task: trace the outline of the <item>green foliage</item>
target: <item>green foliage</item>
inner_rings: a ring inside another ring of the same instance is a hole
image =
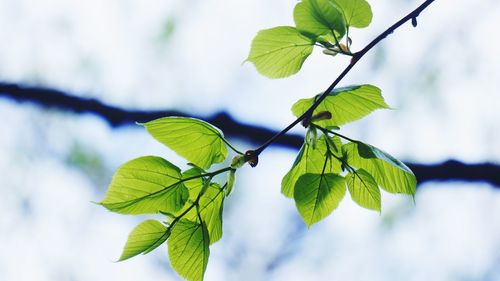
[[[171,149],[184,158],[198,166],[205,169],[209,168],[212,164],[224,161],[227,156],[228,152],[222,132],[210,124],[201,120],[192,118],[176,117],[165,117],[143,124],[149,133],[157,140]]]
[[[364,0],[302,0],[296,4],[293,14],[296,27],[281,26],[259,31],[252,41],[250,52],[246,61],[252,62],[259,73],[270,78],[283,78],[297,73],[301,68],[304,62],[311,53],[315,45],[321,47],[325,54],[334,56],[339,53],[353,56],[349,49],[351,38],[346,39],[345,45],[341,41],[349,31],[349,26],[361,28],[367,27],[372,19],[371,6]]]
[[[261,74],[271,78],[280,78],[289,76],[298,72],[301,68],[304,61],[312,53],[314,41],[308,37],[302,34],[293,27],[282,26],[269,29],[261,30],[253,40],[250,52],[247,60],[253,63]]]
[[[155,139],[186,159],[190,168],[184,171],[163,158],[155,156],[140,157],[124,164],[115,173],[104,198],[99,204],[111,211],[123,214],[161,214],[166,216],[164,224],[155,220],[146,220],[132,230],[119,261],[141,254],[146,254],[167,241],[170,264],[185,280],[202,281],[208,264],[210,245],[220,240],[223,233],[223,211],[226,197],[230,195],[236,180],[236,170],[243,167],[247,162],[253,166],[257,165],[259,155],[275,138],[258,149],[241,153],[230,144],[219,129],[201,120],[182,117],[166,117],[142,124]],[[416,191],[416,178],[408,167],[382,150],[339,134],[340,126],[367,116],[375,110],[389,108],[378,87],[368,84],[335,89],[328,94],[300,100],[293,105],[292,112],[298,119],[292,125],[301,121],[307,129],[303,144],[291,168],[282,179],[281,188],[283,195],[294,200],[299,213],[308,227],[325,218],[336,209],[348,190],[354,202],[367,209],[381,212],[381,188],[388,192],[414,195]],[[324,53],[330,55],[347,55],[357,59],[350,49],[349,27],[367,27],[373,18],[370,6],[365,0],[302,0],[294,8],[294,18],[297,28],[284,26],[261,30],[253,40],[247,60],[253,63],[261,74],[271,78],[281,78],[297,73],[315,45],[323,48]],[[228,147],[236,153],[228,167],[213,171],[208,170],[215,164],[228,160]],[[227,173],[226,182],[216,182],[215,177],[223,173]]]
[[[368,27],[371,22],[373,16],[371,8],[368,2],[364,0],[335,0],[335,3],[339,6],[343,13],[347,26],[362,28]]]
[[[346,31],[346,24],[342,12],[332,0],[304,0],[296,5],[294,11],[294,20],[299,31],[305,34],[311,34],[315,38],[319,36],[334,33],[337,38],[342,38]]]
[[[168,228],[163,224],[155,220],[146,220],[134,228],[130,234],[127,241],[123,251],[120,257],[119,262],[135,256],[142,253],[144,254],[148,253],[153,250],[166,241],[170,234]]]
[[[241,154],[225,139],[219,129],[203,121],[191,118],[169,117],[159,119],[143,124],[152,136],[191,162],[191,168],[183,172],[176,166],[163,158],[155,156],[145,156],[130,161],[121,166],[115,173],[104,198],[99,204],[111,211],[123,214],[162,214],[167,217],[165,225],[155,220],[148,220],[138,225],[131,233],[119,261],[124,260],[142,253],[146,254],[167,241],[171,265],[179,274],[189,280],[202,280],[208,263],[209,245],[221,239],[222,235],[222,214],[225,195],[229,193],[228,186],[234,184],[235,168],[229,167],[210,172],[204,170],[214,164],[226,160],[228,153],[226,145],[237,153]],[[228,182],[222,186],[212,180],[216,175],[229,172]]]
[[[319,174],[323,172],[337,174],[341,172],[341,162],[336,158],[334,153],[341,150],[341,142],[337,137],[333,138],[333,144],[327,140],[327,136],[322,136],[314,143],[304,143],[290,171],[283,177],[281,191],[286,197],[293,198],[296,184],[300,176],[307,173],[314,174]]]
[[[404,164],[385,152],[373,146],[359,142],[354,143],[349,143],[343,146],[343,150],[347,156],[347,162],[351,164],[354,167],[366,170],[367,172],[371,174],[379,186],[388,192],[393,193],[400,193],[413,195],[416,191],[416,178],[412,171]]]
[[[227,185],[226,192],[226,196],[229,196],[231,193],[233,189],[235,182],[235,170],[231,170],[228,175]]]
[[[361,119],[377,109],[386,109],[390,107],[385,102],[381,94],[381,90],[375,86],[371,85],[361,85],[357,86],[354,86],[336,89],[329,94],[324,100],[315,110],[313,115],[323,112],[327,112],[331,113],[331,118],[325,120],[313,121],[316,125],[327,128],[334,126],[339,126]],[[297,118],[307,111],[318,97],[316,97],[305,99],[301,99],[292,106],[292,112]]]
[[[338,205],[343,198],[344,197],[346,188],[344,178],[339,175],[329,173],[313,174],[307,173],[300,176],[296,183],[294,194],[294,197],[296,204],[298,210],[308,227],[329,215]]]
[[[161,157],[149,156],[145,156],[130,161],[120,167],[113,177],[113,178],[104,199],[99,203],[111,211],[124,214],[154,214],[160,212],[174,212],[180,209],[184,204],[188,197],[188,192],[181,179],[180,169],[171,163]]]
[[[381,197],[380,190],[374,178],[366,171],[362,169],[356,171],[352,171],[345,176],[346,180],[347,186],[353,200],[358,204],[363,207],[377,211],[381,211]]]
[[[214,243],[221,239],[222,235],[222,215],[224,198],[225,198],[223,190],[218,184],[212,182],[208,187],[205,193],[200,197],[199,204],[199,212],[202,220],[206,225],[210,239],[210,244]],[[196,221],[198,214],[197,210],[193,208],[183,217],[192,221]]]
[[[203,280],[204,273],[207,267],[210,250],[209,249],[209,235],[206,227],[203,223],[195,222],[188,220],[180,220],[172,231],[171,235],[168,241],[168,253],[171,265],[181,276],[190,281],[194,281]]]

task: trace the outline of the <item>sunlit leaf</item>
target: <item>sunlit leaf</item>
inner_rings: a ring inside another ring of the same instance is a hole
[[[226,191],[226,196],[229,196],[231,193],[233,189],[235,182],[235,170],[231,170],[228,174],[228,177]]]
[[[122,253],[120,257],[119,261],[122,261],[142,253],[146,254],[154,249],[166,241],[170,233],[167,231],[168,229],[165,225],[155,220],[146,220],[135,227],[129,235],[126,244]]]
[[[358,204],[363,207],[374,210],[379,211],[381,210],[381,196],[379,188],[374,178],[366,171],[362,169],[360,169],[354,172],[351,172],[345,177],[348,189],[350,193],[353,200]]]
[[[359,142],[354,143],[352,142],[343,146],[343,150],[347,155],[347,161],[349,165],[366,170],[375,180],[380,187],[391,193],[415,194],[416,190],[416,179],[414,174],[406,165],[385,152],[373,146]]]
[[[373,15],[371,8],[369,4],[366,0],[333,0],[341,9],[344,15],[345,19],[347,25],[352,27],[363,28],[369,26],[372,20]]]
[[[185,185],[189,192],[189,200],[193,201],[195,200],[202,189],[204,184],[204,180],[201,176],[204,172],[203,170],[196,168],[192,168],[188,170],[187,170],[182,173],[182,179],[184,179],[185,180],[184,185]]]
[[[174,212],[180,209],[184,204],[188,198],[188,192],[181,179],[180,169],[171,163],[161,157],[149,156],[145,156],[130,161],[121,166],[114,175],[105,197],[100,204],[107,208],[108,210],[124,214],[152,214],[160,212]]]
[[[337,156],[340,158],[341,154],[341,142],[337,137],[331,138],[331,140],[335,146],[333,146],[329,143],[327,144],[326,136],[322,135],[316,142],[314,148],[312,144],[304,143],[296,158],[296,159],[289,172],[284,177],[281,184],[281,191],[286,197],[293,198],[294,196],[294,190],[297,181],[300,176],[307,173],[320,173],[323,171],[323,167],[325,166],[324,173],[340,173],[341,169],[341,162],[333,156],[327,157],[327,152]]]
[[[157,140],[168,147],[187,160],[204,169],[209,168],[212,164],[224,161],[228,153],[223,134],[220,130],[208,123],[198,119],[181,117],[165,117],[148,122],[143,124],[149,133]]]
[[[247,60],[253,63],[259,73],[270,78],[281,78],[289,76],[298,72],[306,58],[310,55],[313,49],[314,41],[310,38],[302,34],[293,27],[282,26],[259,31],[252,42],[250,53]]]
[[[294,193],[294,197],[296,204],[298,210],[308,227],[329,215],[338,205],[344,196],[346,188],[344,178],[339,175],[329,173],[325,174],[311,174],[307,173],[299,177],[296,183]]]
[[[382,109],[389,108],[382,97],[380,89],[372,85],[362,85],[336,89],[323,100],[315,110],[313,114],[315,114],[326,111],[332,113],[332,119],[315,121],[313,123],[322,127],[339,126],[359,119],[364,117],[377,109]],[[306,99],[301,99],[292,106],[292,111],[295,116],[299,117],[311,107],[316,98],[310,98]]]
[[[346,27],[343,15],[341,11],[333,1],[329,0],[304,0],[295,5],[294,11],[294,20],[299,31],[308,34],[313,34],[315,37],[327,34],[333,34],[335,31],[335,35],[339,41],[344,35],[346,31]]]
[[[193,222],[188,220],[182,219],[174,226],[170,237],[167,243],[168,245],[168,252],[171,265],[181,276],[190,281],[202,281],[207,266],[209,255],[209,237],[208,232],[204,224]]]
[[[210,240],[210,244],[214,243],[221,239],[223,233],[222,224],[222,219],[223,203],[225,196],[224,192],[221,189],[220,185],[213,183],[207,188],[205,193],[201,197],[199,201],[199,207],[200,215],[202,219],[205,224],[209,234]],[[191,211],[186,214],[185,218],[194,221],[198,221],[197,213],[195,207]]]

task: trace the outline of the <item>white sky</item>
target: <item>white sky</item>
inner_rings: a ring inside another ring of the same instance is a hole
[[[204,115],[225,109],[244,121],[264,124],[277,130],[293,120],[289,108],[297,99],[311,96],[323,90],[344,66],[345,60],[331,60],[317,52],[306,62],[300,74],[283,80],[270,80],[258,75],[251,64],[240,65],[246,57],[251,39],[260,28],[293,24],[291,14],[295,1],[150,0],[146,1],[116,0],[0,0],[0,81],[34,83],[62,89],[84,96],[94,96],[112,104],[136,108],[177,109]],[[500,280],[500,196],[497,190],[485,184],[428,183],[418,191],[415,207],[408,199],[384,194],[382,215],[358,208],[347,196],[332,216],[308,230],[300,221],[293,203],[279,194],[280,181],[295,158],[291,151],[274,147],[263,154],[257,169],[245,168],[238,173],[236,190],[225,209],[224,238],[213,246],[205,280]],[[160,155],[180,165],[184,161],[152,140],[143,130],[134,128],[112,130],[99,119],[91,116],[75,116],[12,103],[1,98],[0,116],[8,128],[0,138],[0,242],[0,280],[179,280],[169,267],[165,246],[151,254],[121,263],[112,263],[119,255],[128,233],[141,218],[112,214],[91,203],[102,198],[106,186],[90,177],[88,170],[67,161],[77,145],[101,159],[104,182],[122,162],[143,155]],[[348,75],[343,84],[372,83],[381,87],[388,102],[398,110],[381,111],[342,130],[347,134],[378,146],[401,159],[428,163],[453,158],[468,162],[488,161],[500,163],[499,97],[496,82],[500,77],[500,42],[497,32],[500,3],[496,1],[469,2],[438,0],[419,17],[418,28],[406,26],[391,36]],[[366,30],[353,32],[355,47],[361,47],[383,29],[417,5],[417,1],[371,1],[375,16],[372,26]],[[169,19],[175,22],[174,34],[167,40],[161,40],[162,28]],[[249,145],[240,143],[243,150]]]

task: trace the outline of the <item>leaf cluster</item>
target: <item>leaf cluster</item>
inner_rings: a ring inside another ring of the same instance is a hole
[[[373,146],[347,137],[337,132],[341,125],[360,119],[377,109],[389,108],[382,97],[380,89],[372,85],[361,85],[336,89],[325,98],[314,111],[310,120],[305,125],[309,128],[304,143],[291,169],[283,178],[281,190],[284,195],[294,199],[298,210],[306,224],[310,226],[329,215],[339,204],[348,189],[352,199],[361,206],[376,211],[381,211],[381,201],[380,188],[390,193],[399,193],[413,195],[416,190],[416,178],[410,169],[405,165],[385,152]],[[306,99],[301,99],[292,106],[292,112],[298,117],[305,113],[314,102],[317,97]]]
[[[379,88],[373,85],[365,84],[333,89],[338,84],[334,83],[326,92],[296,102],[291,109],[297,120],[258,149],[243,153],[230,144],[219,129],[201,120],[182,117],[166,117],[142,124],[151,136],[187,160],[190,167],[184,171],[174,164],[159,156],[143,156],[125,163],[115,173],[104,198],[99,204],[116,213],[138,215],[149,214],[164,215],[164,220],[145,220],[132,230],[119,260],[125,260],[140,254],[148,253],[166,242],[171,266],[184,278],[195,281],[202,280],[207,267],[211,244],[220,240],[223,233],[223,209],[226,198],[233,190],[237,170],[247,162],[253,167],[257,165],[259,154],[278,137],[300,122],[307,129],[302,146],[293,164],[281,181],[281,191],[284,196],[294,199],[298,211],[308,227],[322,220],[334,211],[348,192],[354,202],[367,209],[381,212],[381,190],[391,193],[414,195],[416,191],[416,177],[408,167],[387,153],[373,146],[340,134],[341,126],[360,119],[379,109],[389,109]],[[325,54],[355,56],[351,51],[352,40],[349,36],[349,28],[366,28],[372,20],[371,6],[364,0],[302,0],[296,4],[293,14],[296,26],[280,26],[260,31],[253,40],[247,61],[252,62],[260,73],[271,78],[281,78],[297,73],[315,46],[322,48]],[[229,166],[210,171],[214,165],[227,160],[230,149],[236,154]],[[225,181],[217,182],[214,178],[221,174],[228,174]]]
[[[132,230],[119,260],[125,260],[142,253],[146,254],[167,241],[171,266],[182,276],[188,280],[202,280],[207,266],[210,251],[209,246],[222,238],[222,214],[225,197],[229,195],[234,184],[236,167],[227,167],[211,172],[205,170],[225,160],[228,155],[228,147],[240,154],[225,138],[219,129],[201,120],[181,117],[166,117],[142,124],[154,138],[186,159],[192,167],[184,171],[169,161],[157,156],[145,156],[134,159],[122,165],[114,175],[105,197],[99,204],[111,211],[123,214],[164,214],[165,221],[147,220],[141,223]],[[214,181],[214,177],[223,173],[228,173],[228,180],[222,185]]]
[[[252,42],[250,52],[246,61],[252,62],[259,73],[270,78],[281,78],[290,76],[298,72],[307,58],[313,51],[314,45],[322,48],[325,54],[334,56],[340,54],[352,56],[350,48],[352,41],[348,34],[351,27],[362,28],[369,26],[373,16],[369,3],[364,0],[302,0],[296,4],[293,13],[295,27],[289,26],[280,26],[259,31]],[[345,37],[345,43],[342,42]]]

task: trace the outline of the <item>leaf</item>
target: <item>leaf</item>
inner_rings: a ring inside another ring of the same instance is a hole
[[[350,193],[353,200],[354,201],[361,206],[372,210],[381,211],[381,196],[380,191],[376,182],[374,178],[366,171],[362,169],[350,173],[345,177],[348,189]]]
[[[308,173],[303,175],[297,180],[294,193],[294,197],[296,204],[298,210],[307,226],[309,227],[327,216],[335,209],[343,198],[346,190],[344,178],[339,175],[329,173],[325,174],[310,174]]]
[[[354,143],[352,142],[343,146],[344,153],[347,155],[347,160],[348,164],[357,168],[363,169],[373,176],[373,177],[379,186],[388,192],[393,193],[415,194],[416,190],[416,179],[414,174],[406,165],[385,152],[373,146],[359,142]]]
[[[154,156],[145,156],[130,161],[121,166],[114,175],[104,199],[99,203],[111,211],[124,214],[154,214],[160,212],[174,212],[182,208],[188,198],[188,192],[181,179],[180,169],[163,158]]]
[[[304,0],[296,4],[294,11],[294,20],[299,31],[308,34],[312,34],[315,38],[322,35],[329,34],[333,36],[333,31],[338,41],[346,34],[346,27],[343,14],[334,2],[330,0]]]
[[[246,61],[252,62],[255,66],[258,72],[263,75],[270,78],[283,78],[297,73],[301,68],[305,60],[311,53],[313,49],[314,41],[310,38],[301,34],[298,30],[293,27],[283,26],[272,28],[259,31],[252,42],[250,53]]]
[[[202,280],[207,266],[209,255],[209,239],[207,230],[205,225],[187,220],[181,219],[173,228],[171,235],[168,241],[168,252],[171,265],[181,276],[190,281],[197,281]]]
[[[222,224],[222,216],[224,197],[224,193],[221,189],[220,185],[213,183],[207,188],[205,193],[201,197],[199,201],[199,207],[200,215],[207,228],[210,240],[210,244],[214,243],[221,239],[223,233]],[[198,216],[195,208],[194,208],[184,216],[185,218],[193,221],[198,221]]]
[[[332,173],[336,174],[341,172],[341,162],[332,156],[326,158],[327,150],[330,154],[338,156],[340,159],[341,153],[341,142],[338,137],[330,138],[335,145],[327,144],[326,136],[322,135],[316,142],[316,146],[314,148],[312,144],[304,143],[298,154],[296,159],[289,172],[284,177],[281,184],[281,191],[286,197],[293,198],[294,196],[294,190],[296,183],[300,176],[306,173],[321,173],[322,171],[326,160],[325,173]]]
[[[206,171],[204,171],[198,168],[192,168],[182,173],[182,179],[185,180],[184,184],[188,190],[189,192],[189,200],[194,202],[203,188],[204,183],[204,179],[200,176]]]
[[[368,27],[372,20],[373,15],[372,12],[371,7],[366,0],[334,0],[338,6],[339,6],[343,13],[347,26],[350,26],[360,28]]]
[[[187,160],[204,169],[209,168],[212,164],[224,161],[228,153],[223,134],[220,130],[208,123],[198,119],[182,117],[165,117],[142,124],[153,137],[161,143],[165,145]]]
[[[336,89],[325,98],[314,111],[313,115],[326,111],[332,113],[332,119],[315,121],[313,123],[321,127],[338,126],[357,120],[364,117],[377,109],[381,109],[390,108],[385,102],[381,94],[381,90],[375,86],[371,85],[360,85]],[[302,99],[295,103],[292,107],[292,112],[297,118],[307,111],[313,104],[317,97],[314,98]]]
[[[228,177],[226,189],[226,196],[229,196],[231,193],[233,189],[235,182],[235,174],[236,170],[230,170],[228,174]]]
[[[146,220],[135,227],[129,235],[126,244],[122,253],[120,257],[119,262],[130,258],[142,253],[146,254],[156,248],[164,242],[166,241],[169,236],[168,228],[163,224],[158,221],[154,220]]]

